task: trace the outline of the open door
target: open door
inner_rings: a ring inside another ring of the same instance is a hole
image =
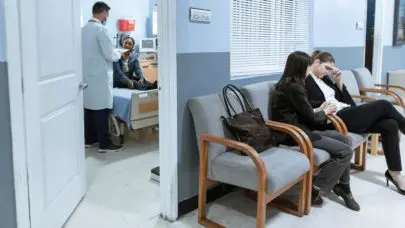
[[[82,93],[83,87],[82,83],[81,52],[80,0],[19,0],[20,10],[20,21],[22,64],[25,118],[27,162],[31,228],[57,228],[63,225],[85,194],[84,149]]]

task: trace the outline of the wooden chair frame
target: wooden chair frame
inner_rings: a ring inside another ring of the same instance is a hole
[[[264,162],[258,153],[250,146],[246,144],[207,133],[200,134],[200,148],[199,187],[198,220],[199,224],[208,227],[224,227],[207,218],[206,195],[208,186],[216,182],[212,180],[209,180],[207,174],[208,170],[208,143],[215,143],[241,151],[250,157],[254,163],[258,173],[257,208],[256,228],[264,228],[266,216],[266,205],[271,202],[275,207],[300,217],[310,213],[311,205],[313,153],[312,143],[306,134],[300,129],[292,125],[287,124],[274,121],[266,121],[266,124],[270,129],[286,133],[293,137],[300,147],[303,154],[308,157],[310,164],[310,168],[308,172],[286,186],[282,189],[272,194],[267,194],[267,171],[265,167]],[[288,207],[284,205],[285,201],[278,203],[272,201],[289,189],[300,182],[300,190],[298,204],[293,204],[295,208]]]
[[[368,140],[365,140],[361,145],[356,148],[355,149],[355,162],[351,164],[351,168],[359,171],[363,171],[365,170],[366,160],[366,156]],[[337,131],[347,136],[349,132],[346,126],[346,125],[341,118],[336,115],[332,114],[327,115],[327,117],[332,123]]]

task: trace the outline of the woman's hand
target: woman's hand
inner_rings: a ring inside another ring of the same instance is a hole
[[[130,80],[129,79],[127,85],[128,83],[128,88],[131,89],[133,88],[133,82]]]
[[[329,104],[326,100],[325,102],[323,102],[319,108],[322,110],[324,110],[327,106]]]
[[[337,108],[334,104],[328,103],[324,109],[322,110],[324,111],[326,115],[335,113],[337,109]]]

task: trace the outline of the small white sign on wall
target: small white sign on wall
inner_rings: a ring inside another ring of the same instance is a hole
[[[190,8],[190,22],[197,23],[203,23],[207,24],[211,23],[211,17],[212,15],[211,10],[195,8]]]

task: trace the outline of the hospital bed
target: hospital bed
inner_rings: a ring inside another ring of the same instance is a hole
[[[131,90],[127,89],[113,88],[113,107],[111,119],[110,124],[111,122],[112,135],[120,137],[120,143],[123,144],[124,142],[124,134],[125,128],[129,129],[130,131],[134,131],[143,128],[150,127],[158,125],[158,90],[156,89],[144,91],[138,90]]]

